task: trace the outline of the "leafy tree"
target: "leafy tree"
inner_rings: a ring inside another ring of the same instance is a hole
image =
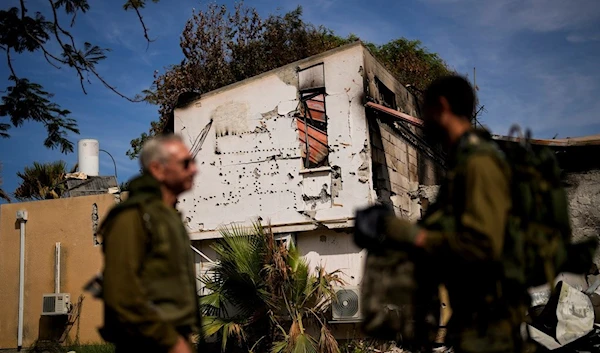
[[[140,99],[126,97],[100,75],[96,69],[96,65],[106,58],[108,50],[88,42],[79,45],[69,29],[74,26],[78,14],[84,14],[91,8],[87,0],[47,0],[48,6],[44,9],[43,1],[28,3],[23,0],[19,0],[19,7],[11,7],[5,10],[0,10],[0,49],[5,53],[9,74],[9,85],[3,92],[0,107],[0,137],[7,138],[11,135],[7,132],[13,127],[21,127],[26,120],[42,124],[46,128],[47,136],[44,142],[44,146],[51,149],[58,148],[64,153],[73,152],[73,143],[67,139],[68,133],[79,133],[76,121],[70,117],[70,111],[61,107],[52,101],[53,94],[47,91],[40,85],[18,74],[12,63],[16,55],[27,52],[41,54],[50,65],[58,69],[65,67],[73,69],[80,81],[81,89],[86,93],[85,83],[91,83],[90,78],[95,77],[106,87],[120,96],[131,101],[140,101]],[[146,40],[150,42],[147,29],[140,12],[149,0],[127,0],[123,6],[123,10],[135,12],[143,28]],[[72,19],[67,26],[58,19],[63,12]],[[58,52],[52,52],[49,45],[53,40],[58,46]],[[44,10],[49,10],[50,19],[41,13]],[[150,0],[154,3],[160,0]]]
[[[337,272],[329,273],[318,267],[316,274],[311,274],[307,263],[292,244],[288,250],[283,244],[278,244],[270,230],[257,224],[253,229],[239,228],[225,229],[221,231],[223,238],[218,241],[214,248],[219,257],[219,261],[212,270],[213,275],[201,279],[211,293],[201,298],[201,305],[204,315],[203,331],[208,336],[217,335],[221,343],[222,350],[253,352],[309,352],[330,353],[339,352],[337,343],[331,333],[326,319],[326,315],[333,296],[332,285],[342,282]],[[308,325],[315,325],[318,329],[318,337],[314,337],[307,332]]]
[[[414,88],[415,93],[420,97],[421,91],[425,90],[432,81],[439,77],[450,73],[448,67],[438,54],[429,52],[419,40],[409,40],[405,38],[399,38],[382,45],[366,44],[370,50],[400,82]]]
[[[14,193],[14,197],[20,201],[51,199],[56,199],[61,197],[66,190],[66,187],[64,183],[66,174],[75,172],[76,166],[67,172],[65,161],[55,161],[57,162],[43,163],[34,162],[32,167],[25,167],[23,172],[17,172],[17,176],[22,180]]]

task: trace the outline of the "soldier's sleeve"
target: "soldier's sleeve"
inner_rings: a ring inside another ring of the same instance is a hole
[[[495,159],[486,155],[474,156],[467,162],[465,180],[465,210],[459,220],[457,232],[427,231],[426,248],[432,251],[447,249],[466,260],[476,261],[481,260],[488,260],[500,257],[504,241],[505,227],[511,202],[508,180]],[[459,194],[454,197],[464,197]]]
[[[173,325],[164,321],[159,315],[145,295],[138,275],[141,267],[146,245],[144,228],[139,212],[135,209],[128,209],[117,215],[104,238],[105,256],[104,283],[104,304],[115,312],[120,323],[135,334],[149,339],[167,351],[175,344],[178,338],[178,334]]]

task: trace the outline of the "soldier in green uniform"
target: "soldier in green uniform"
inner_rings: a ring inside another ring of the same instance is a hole
[[[117,352],[154,352],[187,353],[195,351],[190,338],[201,327],[196,286],[196,279],[189,237],[179,214],[175,208],[178,195],[192,188],[197,167],[185,144],[177,134],[155,138],[145,143],[139,157],[143,172],[140,176],[131,181],[129,198],[111,210],[98,231],[102,235],[105,261],[103,276],[103,293],[105,321],[104,326],[100,331],[104,339],[115,344]]]
[[[502,254],[507,220],[511,205],[510,184],[510,169],[499,158],[495,158],[489,153],[477,153],[479,146],[497,148],[488,132],[474,129],[471,122],[475,107],[475,94],[469,82],[458,76],[448,76],[431,83],[424,96],[424,116],[427,137],[446,142],[449,153],[449,166],[446,179],[441,186],[436,202],[429,207],[422,220],[417,224],[395,217],[391,211],[381,206],[373,206],[357,212],[355,240],[358,246],[369,249],[399,246],[417,249],[435,264],[447,289],[453,314],[447,327],[446,343],[458,353],[466,352],[471,353],[489,352],[506,353],[519,351],[521,346],[520,337],[521,308],[511,308],[498,285],[502,275],[499,265]]]

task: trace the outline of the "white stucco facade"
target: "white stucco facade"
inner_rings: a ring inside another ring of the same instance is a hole
[[[299,64],[300,68],[323,62],[326,87],[327,131],[329,147],[329,167],[307,169],[303,167],[298,130],[294,115],[299,105],[298,74],[295,65],[290,65],[205,95],[187,107],[175,111],[175,130],[183,136],[192,148],[197,137],[212,118],[212,125],[196,158],[200,171],[192,191],[181,197],[179,208],[183,211],[193,240],[218,237],[218,227],[233,224],[249,224],[260,217],[263,223],[270,223],[277,232],[303,231],[315,229],[319,223],[331,228],[344,228],[349,226],[356,208],[368,204],[372,192],[367,127],[362,99],[364,89],[362,73],[363,49],[362,45],[353,45],[320,57],[314,57]]]

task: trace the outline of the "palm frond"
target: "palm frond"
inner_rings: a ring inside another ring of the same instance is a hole
[[[226,302],[226,298],[221,291],[215,291],[207,295],[202,296],[200,299],[200,307],[204,315],[208,316],[212,316],[227,317]]]
[[[243,323],[239,322],[234,319],[225,319],[218,317],[208,317],[204,317],[202,326],[204,335],[208,337],[215,335],[219,335],[222,343],[222,351],[225,352],[230,337],[231,338],[236,339],[238,344],[240,344],[246,340],[246,334]]]
[[[328,325],[322,325],[321,328],[320,336],[318,344],[319,353],[339,353],[339,346],[337,341],[327,326]]]
[[[11,201],[11,199],[8,193],[6,193],[1,187],[0,189],[0,199],[4,199],[6,201],[10,203]]]
[[[284,340],[280,341],[274,342],[271,350],[271,353],[283,353],[286,349],[288,347],[289,343],[287,340]]]
[[[317,343],[314,338],[304,332],[296,337],[295,341],[291,342],[292,346],[288,348],[291,353],[317,353]]]
[[[257,353],[256,350],[256,349],[261,341],[266,338],[266,336],[262,336],[253,344],[251,348],[250,348],[248,353]]]

